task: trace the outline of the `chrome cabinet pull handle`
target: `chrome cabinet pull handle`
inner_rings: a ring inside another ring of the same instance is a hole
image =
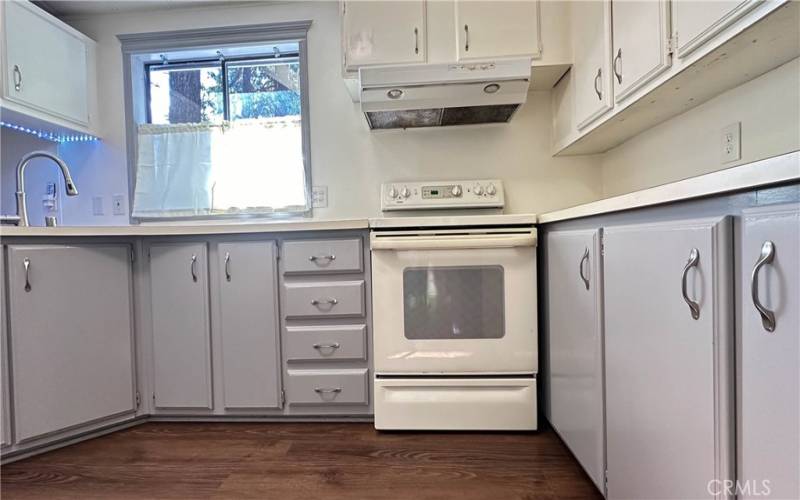
[[[601,74],[602,69],[598,67],[598,71],[596,76],[594,80],[594,89],[598,97],[598,99],[602,101],[602,94],[600,90],[598,88],[598,81],[600,80],[602,73]]]
[[[18,93],[21,89],[23,79],[22,76],[21,71],[18,65],[13,65],[13,74],[14,88]]]
[[[688,297],[687,286],[687,277],[689,269],[698,265],[699,259],[699,252],[697,248],[692,248],[689,258],[683,269],[682,278],[682,295],[684,300],[690,308],[692,318],[696,320],[699,319],[700,311],[699,304]]]
[[[621,70],[622,69],[618,70],[618,62],[621,68],[622,51],[619,47],[618,52],[613,61],[613,71],[620,85],[622,82],[622,77]]]
[[[196,266],[197,256],[193,254],[191,258],[191,262],[190,269],[193,281],[196,282],[198,281],[198,277],[196,271]]]
[[[469,42],[469,30],[468,25],[464,24],[465,36],[465,51],[468,52],[469,50],[470,43]]]
[[[587,246],[585,251],[579,263],[579,273],[580,277],[584,283],[586,290],[589,290],[590,286],[589,278],[584,275],[584,261],[588,264],[589,258],[589,250]]]
[[[336,260],[336,256],[332,254],[328,254],[330,255],[321,255],[317,256],[315,255],[309,256],[309,261],[314,262],[323,261],[321,260],[330,261],[328,262]]]
[[[230,254],[231,253],[227,252],[226,253],[224,261],[224,267],[226,278],[226,279],[229,283],[231,280],[230,265]]]
[[[30,259],[28,258],[24,258],[23,265],[24,265],[25,275],[25,284],[24,288],[25,292],[30,292],[31,290],[31,286],[29,278],[30,263]]]
[[[343,390],[339,387],[331,388],[326,388],[318,387],[314,389],[314,391],[319,394],[332,393],[339,393]]]
[[[335,298],[327,298],[325,299],[313,299],[310,301],[311,305],[318,306],[324,304],[328,304],[332,306],[338,304],[338,300]]]
[[[322,343],[324,344],[317,343],[313,344],[313,348],[318,350],[327,349],[332,349],[334,350],[340,348],[340,344],[337,342],[333,342],[335,343]]]
[[[753,269],[751,277],[751,295],[754,306],[758,311],[761,317],[763,328],[769,332],[774,332],[776,326],[776,322],[774,312],[766,308],[760,301],[758,293],[758,277],[760,269],[765,265],[773,263],[775,252],[775,244],[771,241],[765,241],[762,246],[760,256]]]
[[[414,29],[415,48],[414,50],[415,54],[418,54],[419,52],[419,44],[418,29],[416,26]]]

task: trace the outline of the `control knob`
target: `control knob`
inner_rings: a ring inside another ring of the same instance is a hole
[[[388,195],[391,199],[395,199],[398,197],[399,193],[397,189],[393,186],[389,188]]]
[[[406,199],[410,197],[411,193],[411,191],[407,188],[409,187],[403,187],[401,191],[400,190],[400,195],[401,197]]]
[[[489,184],[486,188],[486,194],[490,196],[491,196],[495,195],[497,191],[495,186],[493,185],[495,184]]]
[[[481,196],[483,193],[483,187],[480,185],[476,184],[473,188],[473,193],[476,195]]]
[[[456,185],[452,186],[451,191],[452,196],[456,197],[460,197],[462,193],[462,189],[460,185]]]

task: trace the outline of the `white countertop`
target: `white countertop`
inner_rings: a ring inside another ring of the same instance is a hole
[[[539,215],[538,222],[542,224],[573,219],[697,198],[800,180],[800,152],[791,152],[783,155],[682,180],[663,185]]]
[[[202,222],[190,223],[158,223],[124,226],[82,226],[32,227],[0,226],[0,237],[31,236],[51,237],[118,236],[171,236],[194,235],[234,234],[267,233],[305,231],[365,229],[369,227],[368,220],[364,219],[332,219],[328,220],[316,219],[297,219],[261,221]]]

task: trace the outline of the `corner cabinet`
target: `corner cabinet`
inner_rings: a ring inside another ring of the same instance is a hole
[[[706,498],[709,481],[733,479],[733,413],[733,266],[731,220],[726,218],[680,221],[604,228],[604,293],[606,383],[607,499],[646,498],[661,495],[672,498]]]
[[[156,410],[169,409],[199,409],[210,410],[213,406],[212,398],[208,282],[207,243],[155,243],[148,247],[153,346],[153,376],[154,392],[153,399]]]
[[[550,398],[550,422],[581,464],[600,491],[604,490],[605,448],[602,312],[601,229],[552,231],[546,234],[547,312],[549,337],[548,346]]]
[[[406,63],[424,63],[426,59],[426,3],[422,0],[410,0],[408,1],[352,1],[342,2],[342,37],[345,71],[352,72],[364,65],[397,64]]]
[[[122,244],[80,245],[12,245],[8,247],[8,279],[11,366],[13,385],[14,442],[23,443],[85,424],[135,412],[133,328],[132,313],[131,246]]]
[[[29,2],[13,0],[2,3],[3,17],[2,53],[3,65],[3,107],[32,117],[76,130],[90,132],[95,85],[95,42]]]
[[[749,210],[743,215],[739,277],[742,284],[740,359],[738,475],[741,484],[749,484],[750,489],[739,498],[800,498],[800,328],[800,204]]]

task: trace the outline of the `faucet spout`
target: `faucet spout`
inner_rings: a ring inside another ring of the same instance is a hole
[[[36,158],[47,158],[56,163],[61,172],[65,182],[66,193],[69,197],[78,195],[78,191],[73,181],[68,167],[62,159],[55,155],[45,151],[34,151],[23,156],[19,161],[17,165],[17,189],[16,193],[17,203],[17,214],[19,217],[19,226],[29,226],[29,222],[27,214],[26,195],[24,185],[24,176],[25,170],[29,162]]]

